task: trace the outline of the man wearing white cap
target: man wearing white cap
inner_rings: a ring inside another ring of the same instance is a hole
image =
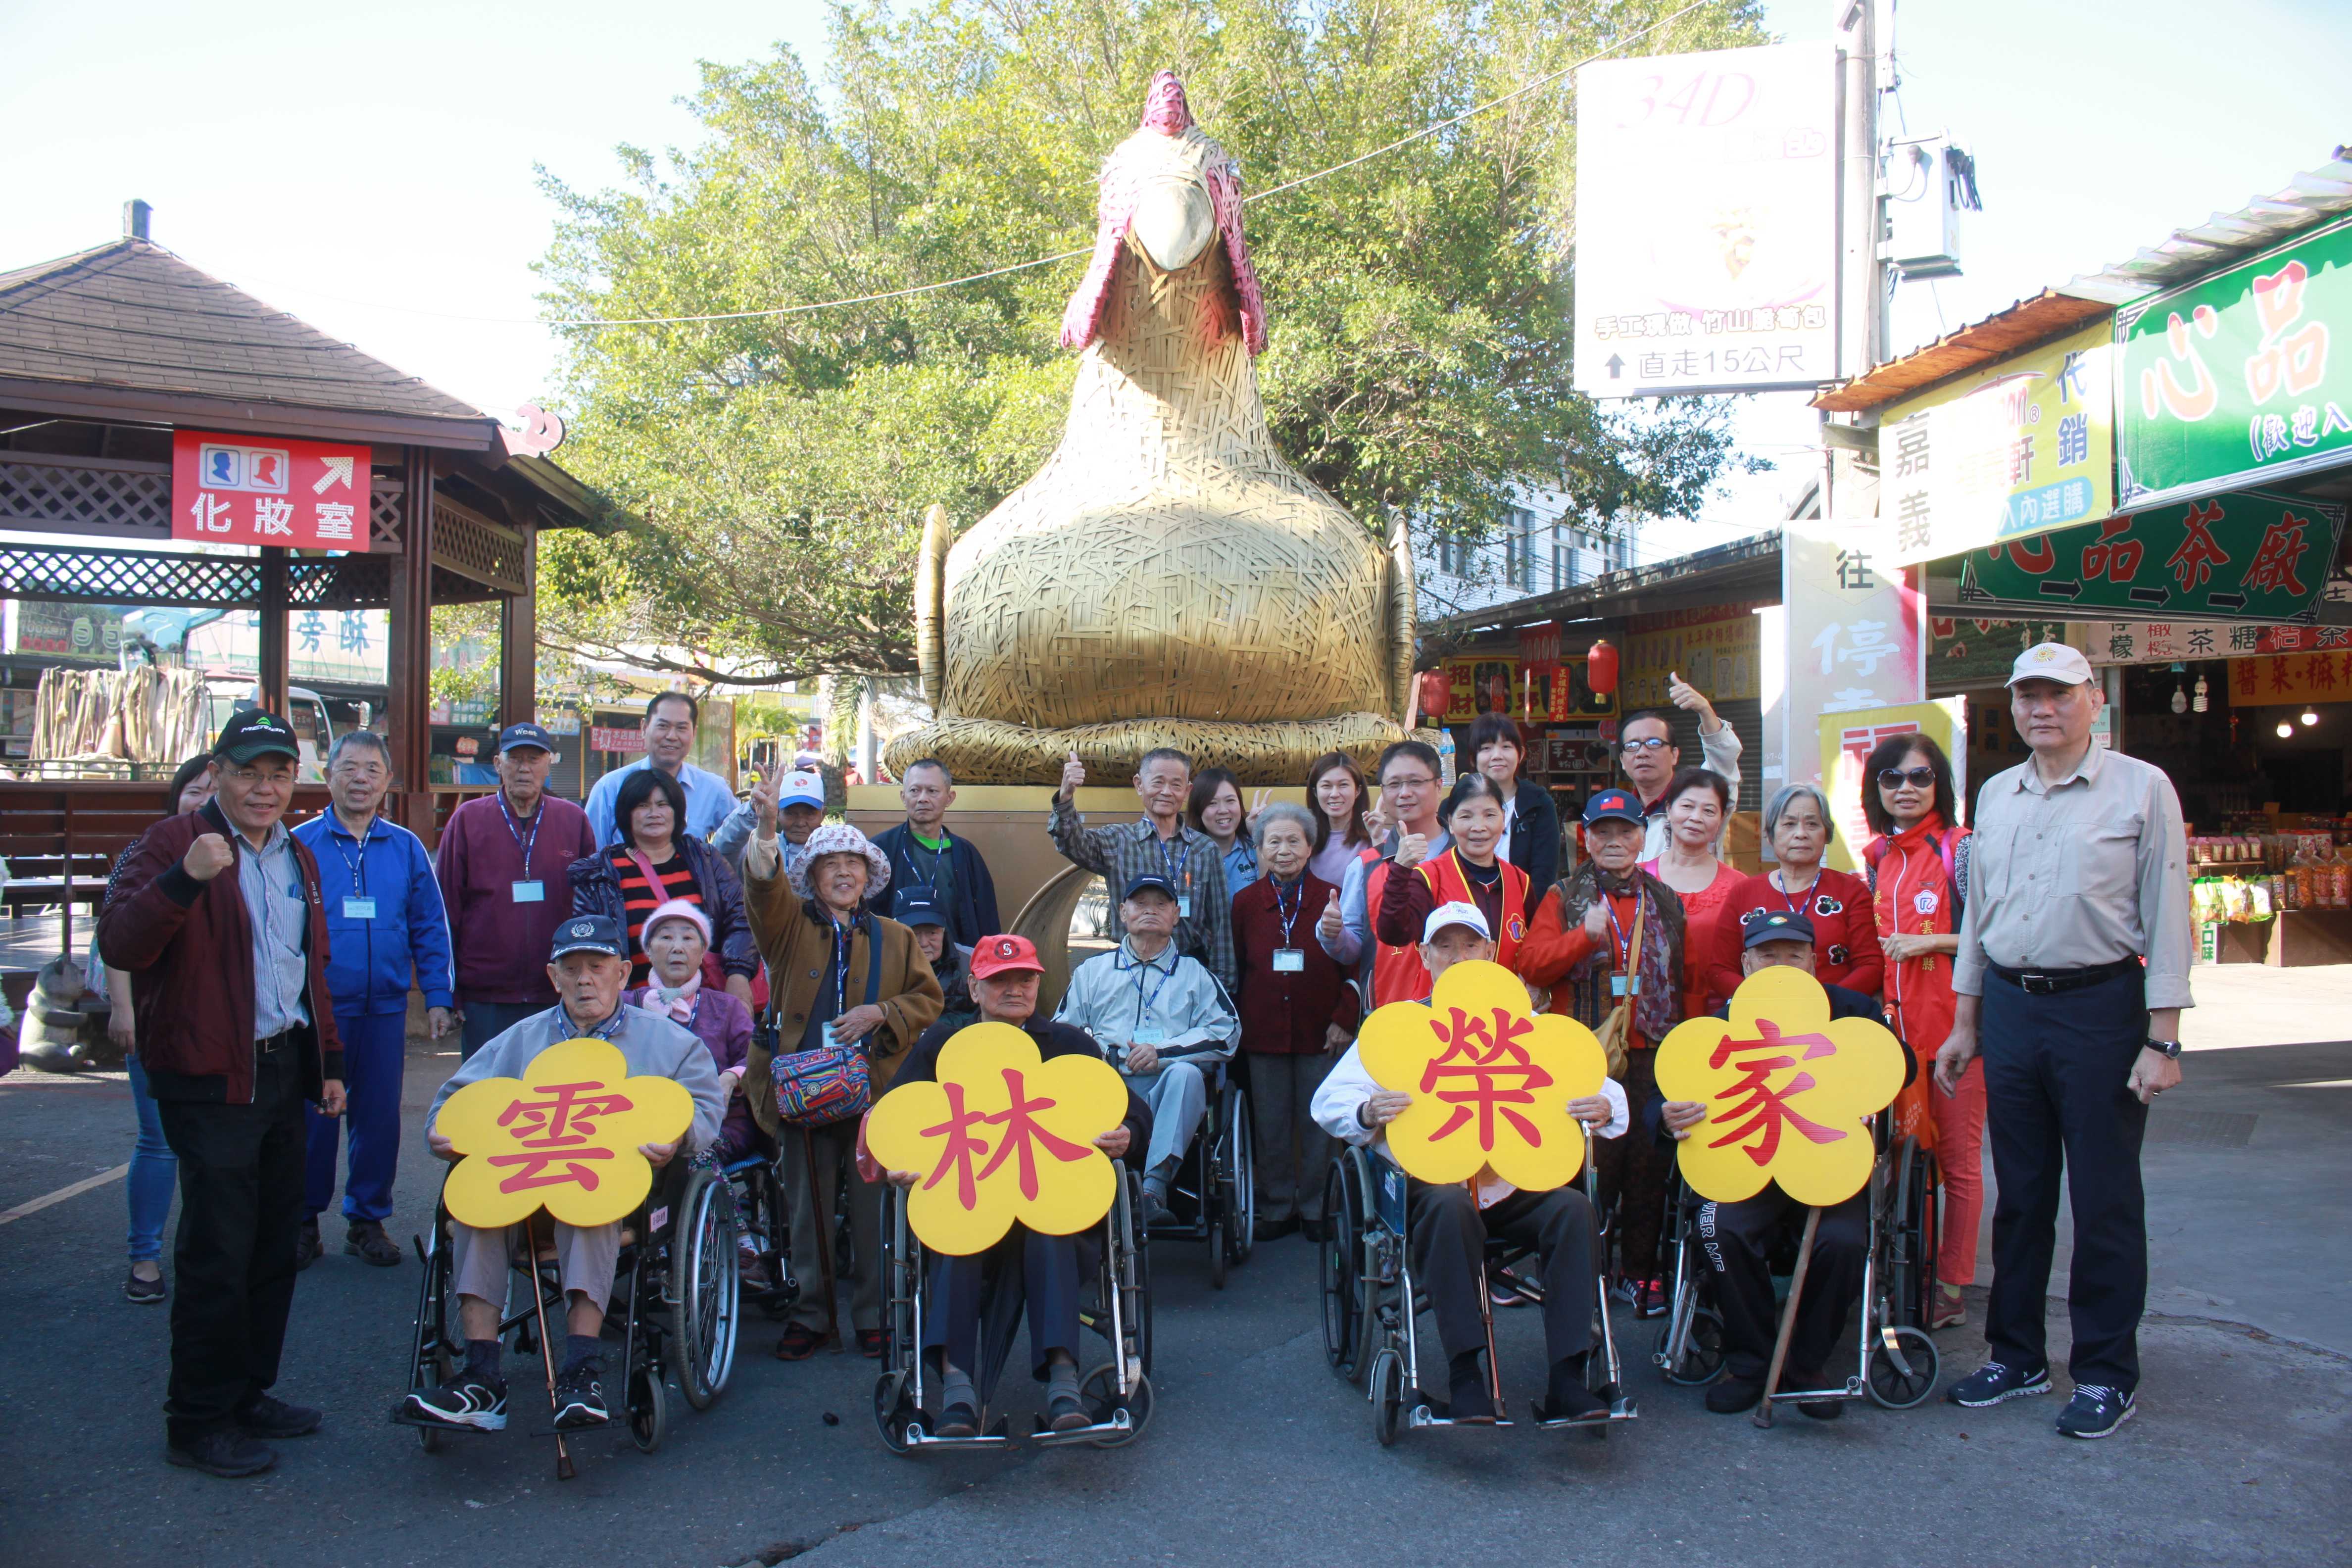
[[[1486,1171],[1465,1184],[1408,1183],[1407,1217],[1413,1267],[1429,1291],[1447,1363],[1449,1388],[1444,1408],[1454,1420],[1486,1425],[1497,1419],[1490,1380],[1479,1361],[1487,1341],[1477,1291],[1485,1240],[1493,1237],[1531,1242],[1538,1247],[1549,1384],[1537,1409],[1538,1419],[1590,1419],[1606,1408],[1584,1382],[1598,1294],[1593,1213],[1582,1191],[1571,1185],[1539,1194],[1519,1192]],[[1383,1130],[1413,1103],[1412,1094],[1381,1089],[1361,1064],[1358,1047],[1351,1044],[1316,1093],[1310,1114],[1332,1136],[1393,1160]],[[1420,952],[1433,984],[1457,962],[1492,959],[1496,948],[1486,918],[1475,903],[1454,902],[1439,906],[1426,919]],[[1624,1090],[1604,1078],[1601,1095],[1569,1101],[1568,1111],[1604,1139],[1622,1136],[1630,1121]]]
[[[2071,1197],[2075,1237],[2070,1282],[2074,1396],[2056,1425],[2069,1437],[2105,1438],[2132,1415],[2139,1369],[2136,1337],[2147,1288],[2147,1239],[2139,1157],[2149,1102],[2179,1081],[2179,1012],[2190,1005],[2191,932],[2183,820],[2174,788],[2161,770],[2097,744],[2091,735],[2103,694],[2083,653],[2048,642],[2022,651],[2010,678],[2013,720],[2032,757],[1987,781],[1977,804],[1972,878],[1951,979],[1957,1015],[1935,1070],[1948,1094],[1981,1049],[1997,1194],[1986,1364],[1948,1392],[1950,1402],[1976,1408],[2051,1391],[2043,1316],[2062,1175]]]
[[[807,838],[824,820],[826,790],[820,772],[797,768],[779,782],[757,775],[748,798],[740,804],[710,837],[711,846],[741,879],[743,854],[757,831],[778,836],[783,874],[787,876],[803,861]]]

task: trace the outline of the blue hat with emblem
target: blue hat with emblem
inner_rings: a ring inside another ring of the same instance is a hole
[[[949,921],[937,899],[929,888],[908,887],[900,889],[895,896],[892,917],[901,924],[910,927],[924,926],[946,927]]]
[[[1742,918],[1743,948],[1753,948],[1762,943],[1779,941],[1802,942],[1811,944],[1817,937],[1811,920],[1803,914],[1775,910],[1751,912]]]
[[[1582,813],[1581,821],[1588,826],[1604,820],[1621,820],[1642,826],[1646,826],[1646,816],[1637,797],[1622,788],[1611,787],[1597,792],[1589,798]]]
[[[503,754],[520,747],[534,747],[551,752],[557,749],[554,740],[543,728],[534,722],[524,721],[508,725],[499,734],[497,748],[499,753]]]
[[[1137,876],[1129,880],[1122,895],[1122,901],[1133,900],[1143,891],[1157,891],[1173,901],[1181,901],[1181,897],[1175,882],[1164,874],[1147,872]]]
[[[559,925],[554,935],[551,961],[559,960],[570,952],[593,952],[624,958],[627,957],[626,932],[620,921],[609,915],[572,915]]]

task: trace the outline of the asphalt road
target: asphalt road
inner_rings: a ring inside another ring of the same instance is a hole
[[[642,1456],[617,1429],[580,1441],[578,1479],[555,1481],[551,1442],[516,1426],[430,1457],[384,1415],[401,1386],[417,1269],[374,1270],[334,1249],[301,1279],[280,1394],[328,1410],[322,1432],[282,1446],[278,1468],[254,1481],[221,1482],[162,1462],[167,1312],[121,1300],[123,1189],[115,1182],[0,1226],[7,1420],[0,1423],[0,1562],[28,1564],[738,1564],[803,1556],[816,1563],[922,1565],[1083,1561],[1299,1563],[1535,1561],[1771,1563],[2340,1564],[2352,1560],[2352,1363],[2334,1333],[2291,1339],[2214,1305],[2150,1318],[2139,1418],[2107,1443],[2068,1443],[2051,1431],[2057,1396],[1970,1414],[1937,1403],[1902,1414],[1857,1405],[1834,1425],[1787,1414],[1771,1432],[1702,1411],[1698,1391],[1668,1388],[1638,1359],[1654,1327],[1617,1318],[1643,1418],[1601,1440],[1525,1429],[1414,1433],[1381,1450],[1363,1398],[1328,1370],[1320,1350],[1311,1250],[1295,1239],[1265,1247],[1222,1293],[1209,1289],[1197,1247],[1157,1251],[1158,1414],[1132,1447],[905,1460],[884,1450],[866,1411],[875,1365],[850,1354],[785,1365],[769,1357],[774,1330],[754,1316],[730,1390],[709,1414],[677,1409],[664,1449]],[[2246,1150],[2150,1145],[2151,1208],[2169,1237],[2231,1225],[2223,1254],[2233,1269],[2273,1248],[2289,1284],[2315,1268],[2328,1296],[2283,1300],[2279,1313],[2341,1323],[2342,1266],[2291,1223],[2250,1235],[2248,1193],[2268,1188],[2275,1216],[2302,1143],[2268,1161],[2261,1136]],[[126,1159],[131,1110],[121,1082],[59,1082],[0,1079],[0,1210]],[[2343,1094],[2264,1100],[2340,1084],[2343,1072],[2216,1052],[2167,1108],[2259,1106],[2264,1122],[2311,1121],[2336,1163],[2347,1121]],[[1501,1315],[1507,1391],[1522,1402],[1538,1376],[1539,1325],[1519,1310]],[[2174,1243],[2158,1247],[2159,1305],[2222,1302]],[[1983,1355],[1973,1329],[1940,1335],[1948,1382]],[[430,1188],[412,1166],[394,1234],[418,1229]],[[450,1064],[420,1050],[410,1062],[413,1104]],[[541,1392],[536,1368],[509,1364],[519,1415]],[[2327,1194],[2327,1229],[2340,1235],[2341,1194]],[[2295,1047],[2340,1064],[2352,1047]]]

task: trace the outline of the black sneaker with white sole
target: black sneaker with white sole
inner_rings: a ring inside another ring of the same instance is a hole
[[[2077,1384],[2068,1404],[2055,1422],[2056,1430],[2065,1436],[2083,1439],[2100,1439],[2111,1436],[2137,1412],[2134,1394],[2105,1385]]]
[[[1997,1361],[1989,1361],[1969,1376],[1947,1390],[1947,1402],[1970,1408],[1986,1408],[2016,1397],[2046,1394],[2053,1390],[2048,1368],[2029,1371],[2011,1368]]]
[[[601,1365],[590,1359],[561,1372],[555,1379],[553,1426],[562,1431],[605,1424],[610,1418],[601,1387]]]
[[[503,1380],[490,1381],[462,1376],[454,1384],[410,1393],[394,1415],[404,1422],[488,1431],[503,1430],[507,1424],[507,1387]]]

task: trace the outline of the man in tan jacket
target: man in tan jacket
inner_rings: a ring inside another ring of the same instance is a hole
[[[943,993],[912,931],[893,920],[860,912],[865,900],[888,884],[889,862],[856,826],[830,823],[810,834],[803,855],[785,868],[772,821],[764,814],[742,859],[749,920],[770,973],[772,1008],[748,1058],[745,1090],[758,1126],[779,1141],[790,1213],[792,1267],[803,1293],[777,1346],[778,1358],[799,1361],[838,1336],[831,1264],[832,1223],[842,1166],[848,1165],[853,1245],[852,1312],[860,1354],[881,1355],[879,1255],[880,1186],[858,1175],[854,1156],[858,1123],[855,1116],[814,1128],[782,1122],[771,1066],[775,1057],[824,1048],[828,1043],[856,1043],[865,1049],[874,1098],[886,1092],[906,1051],[943,1010]]]

